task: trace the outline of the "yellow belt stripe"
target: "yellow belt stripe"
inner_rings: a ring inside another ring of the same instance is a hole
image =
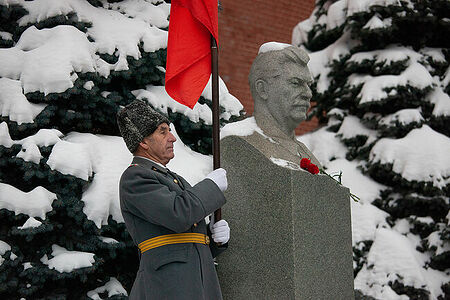
[[[179,239],[175,240],[172,240],[162,241],[158,243],[150,244],[143,246],[140,247],[141,251],[149,250],[150,249],[165,245],[169,244],[186,243],[199,243],[206,244],[205,239]]]
[[[186,243],[196,243],[205,244],[205,245],[209,244],[209,236],[199,233],[181,233],[179,234],[174,234],[164,235],[146,240],[140,243],[139,243],[138,247],[142,253],[148,250],[158,247],[171,244]]]
[[[142,244],[148,243],[155,242],[159,240],[164,240],[169,238],[173,239],[180,238],[201,238],[205,239],[205,235],[200,233],[181,233],[177,234],[171,234],[159,236],[151,239],[146,240],[140,243],[139,246],[144,245]]]
[[[173,239],[171,238],[166,239],[162,240],[154,241],[143,244],[139,246],[141,248],[154,245],[167,244],[165,243],[184,241],[189,241],[191,240],[201,242],[205,242],[206,239],[205,236],[200,238],[196,237],[194,238],[182,237]]]

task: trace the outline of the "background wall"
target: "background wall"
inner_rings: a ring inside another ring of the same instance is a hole
[[[248,75],[251,64],[258,51],[260,45],[265,42],[274,41],[291,43],[292,29],[301,21],[309,17],[314,7],[314,0],[280,0],[276,1],[258,0],[221,0],[222,10],[219,14],[219,52],[219,69],[220,75],[225,82],[230,92],[240,100],[248,114],[253,114],[253,103],[248,84]],[[298,135],[316,128],[318,123],[315,118],[309,122],[305,122],[295,131]]]

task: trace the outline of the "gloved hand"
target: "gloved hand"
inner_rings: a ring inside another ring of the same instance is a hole
[[[228,223],[224,220],[222,219],[215,223],[213,223],[214,220],[212,219],[210,224],[210,228],[214,242],[222,244],[224,244],[228,242],[230,238],[230,229]]]
[[[228,185],[227,179],[226,176],[226,170],[222,168],[218,168],[207,175],[206,178],[208,178],[212,180],[219,188],[222,192],[226,190]]]

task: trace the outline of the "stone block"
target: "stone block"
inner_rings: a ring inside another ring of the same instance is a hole
[[[275,164],[241,137],[229,136],[221,141],[222,165],[228,172],[229,187],[226,193],[227,203],[222,210],[223,217],[229,222],[231,229],[231,237],[228,250],[218,257],[218,273],[223,295],[225,300],[252,299],[344,299],[354,299],[352,257],[350,200],[348,189],[324,175],[314,175],[302,170],[293,170]]]

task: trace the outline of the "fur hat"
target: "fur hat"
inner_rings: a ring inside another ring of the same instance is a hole
[[[165,123],[170,124],[169,118],[157,112],[149,105],[143,101],[139,100],[135,100],[118,111],[117,116],[117,121],[119,129],[127,147],[131,153],[134,153],[138,147],[139,143],[146,137],[154,132],[160,124]]]

